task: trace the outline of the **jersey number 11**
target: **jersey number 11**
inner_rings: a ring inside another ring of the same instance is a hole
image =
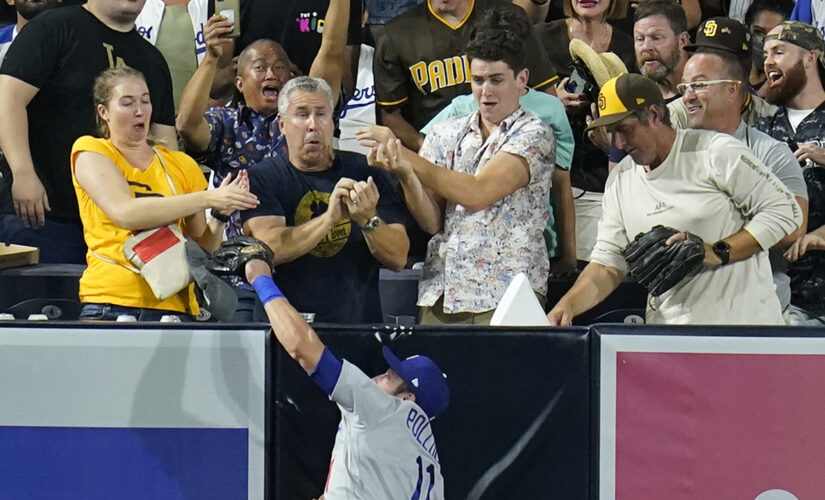
[[[420,456],[416,458],[418,469],[418,476],[416,488],[410,500],[420,500],[423,478],[423,466],[422,459]],[[429,476],[429,485],[426,491],[426,496],[424,500],[429,500],[430,496],[430,491],[433,489],[435,481],[435,473],[433,464],[430,464],[425,468]]]

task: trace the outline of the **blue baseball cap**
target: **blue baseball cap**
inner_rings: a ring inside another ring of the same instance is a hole
[[[409,387],[411,392],[415,395],[415,403],[419,405],[431,419],[435,418],[448,407],[450,399],[450,392],[446,380],[447,376],[441,370],[429,357],[420,355],[411,356],[402,361],[387,347],[383,345],[382,352],[391,369],[396,372]]]

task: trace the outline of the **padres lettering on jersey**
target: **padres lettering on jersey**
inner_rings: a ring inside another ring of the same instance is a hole
[[[462,55],[434,61],[428,63],[424,61],[420,61],[409,68],[413,81],[420,92],[424,94],[435,92],[442,88],[449,87],[460,84],[469,83],[471,74],[470,71],[469,61],[466,55]],[[430,86],[425,89],[426,84]]]
[[[404,118],[416,129],[420,129],[428,122],[456,96],[470,92],[471,77],[468,60],[464,54],[474,25],[487,9],[493,8],[520,11],[517,5],[499,0],[473,0],[465,18],[456,25],[447,22],[433,11],[429,2],[423,2],[388,22],[377,48],[374,63],[374,73],[377,105],[389,112],[400,109]],[[529,72],[528,86],[542,90],[558,78],[537,35],[533,32],[526,42],[527,51],[531,56],[528,62]]]

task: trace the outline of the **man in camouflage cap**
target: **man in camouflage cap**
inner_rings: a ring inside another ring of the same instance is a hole
[[[825,90],[822,85],[825,80],[825,43],[819,31],[811,25],[797,21],[785,21],[769,32],[765,41],[765,73],[768,80],[767,99],[781,108],[774,116],[759,121],[758,128],[778,139],[789,143],[799,160],[808,164],[812,162],[825,166],[825,140]]]
[[[766,36],[766,41],[773,40],[786,41],[803,48],[809,50],[816,52],[819,58],[819,61],[825,69],[825,45],[820,31],[810,24],[799,21],[785,21],[773,29]]]
[[[795,105],[815,98],[817,87],[821,92],[823,77],[825,73],[825,44],[819,31],[811,25],[797,21],[785,21],[770,31],[766,37],[764,49],[766,53],[765,70],[769,85],[767,92],[768,100],[776,104],[797,109],[812,109],[814,106],[799,107]],[[807,103],[817,105],[820,101]]]
[[[825,203],[818,202],[822,197],[823,183],[818,181],[820,169],[810,168],[815,164],[825,167],[825,90],[822,82],[825,75],[825,44],[819,31],[811,25],[796,21],[787,21],[780,24],[768,33],[765,40],[765,71],[769,86],[767,96],[770,101],[781,106],[775,116],[759,120],[758,128],[779,140],[787,142],[795,152],[796,158],[807,167],[803,171],[810,199],[808,233],[799,238],[784,255],[791,262],[802,260],[808,261],[806,265],[820,267],[825,261],[811,263],[807,255],[808,251],[825,249]],[[800,268],[792,264],[790,269],[792,294],[789,320],[793,324],[806,324],[825,325],[825,311],[817,310],[801,299],[796,277]],[[825,295],[825,285],[817,292]]]

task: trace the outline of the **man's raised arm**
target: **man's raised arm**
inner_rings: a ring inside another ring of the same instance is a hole
[[[328,83],[333,93],[334,102],[337,103],[340,97],[341,83],[346,63],[345,57],[347,41],[347,29],[349,21],[351,0],[332,0],[326,13],[324,28],[321,45],[310,69],[309,76],[322,78]]]
[[[227,39],[221,37],[232,31],[232,22],[217,13],[209,19],[204,29],[207,50],[202,61],[187,84],[181,96],[176,124],[188,150],[197,153],[205,152],[208,147],[212,136],[209,124],[204,116],[209,104],[210,90],[219,67],[219,62],[229,48],[227,44]]]

